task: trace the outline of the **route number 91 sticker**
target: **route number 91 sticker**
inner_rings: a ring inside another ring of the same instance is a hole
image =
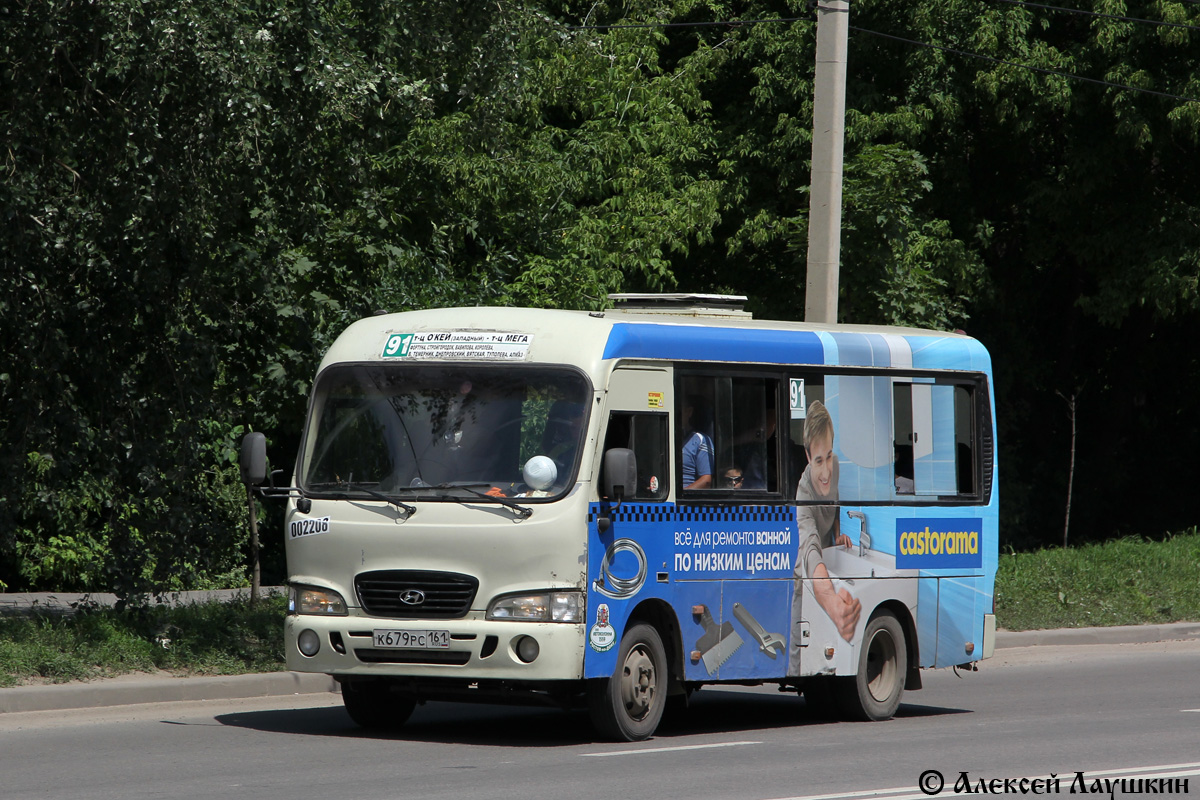
[[[292,540],[305,536],[322,534],[330,532],[330,517],[326,516],[319,518],[313,518],[295,519],[290,522],[288,527],[289,537]]]

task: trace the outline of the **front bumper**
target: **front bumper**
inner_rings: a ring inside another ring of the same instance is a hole
[[[480,616],[451,620],[406,620],[361,616],[330,617],[301,615],[287,616],[285,623],[285,649],[288,668],[293,671],[323,673],[338,677],[384,677],[447,678],[474,680],[537,681],[576,680],[582,678],[586,628],[583,624],[488,621]],[[377,629],[404,631],[444,630],[450,633],[450,648],[426,650],[375,648],[372,632]],[[298,647],[298,637],[306,629],[314,632],[320,648],[313,656],[305,656]],[[527,664],[518,654],[518,645],[523,637],[531,637],[537,642],[537,657]]]

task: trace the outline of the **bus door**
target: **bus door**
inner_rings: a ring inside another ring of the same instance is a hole
[[[676,543],[686,536],[686,525],[681,529],[677,507],[669,501],[672,484],[673,453],[671,415],[675,396],[670,368],[651,366],[622,366],[613,372],[607,390],[598,468],[603,469],[603,453],[614,448],[632,449],[637,463],[636,484],[619,503],[604,496],[603,473],[598,482],[601,499],[589,509],[587,558],[588,636],[584,667],[585,677],[609,677],[614,672],[620,639],[634,610],[645,603],[662,612],[669,608],[681,628],[691,623],[693,607],[720,615],[720,586],[680,581]],[[675,640],[672,630],[658,630],[669,650],[685,662],[694,642]],[[668,613],[654,613],[653,619],[667,619]]]

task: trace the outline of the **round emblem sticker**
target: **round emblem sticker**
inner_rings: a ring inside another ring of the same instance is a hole
[[[601,653],[610,649],[615,645],[615,631],[609,623],[609,608],[607,604],[600,604],[597,609],[596,616],[596,623],[589,631],[589,643],[593,650]]]

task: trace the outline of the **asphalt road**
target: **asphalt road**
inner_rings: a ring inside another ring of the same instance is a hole
[[[701,691],[684,718],[667,721],[653,740],[633,745],[594,742],[585,715],[544,710],[444,704],[421,706],[405,728],[391,735],[368,735],[350,724],[335,694],[323,693],[234,700],[145,704],[101,709],[0,714],[0,797],[13,800],[52,798],[268,798],[347,797],[359,799],[495,797],[546,798],[755,798],[925,800],[917,782],[928,769],[942,772],[947,796],[965,771],[976,789],[980,780],[1058,777],[1058,794],[1069,795],[1080,770],[1090,791],[1104,778],[1168,776],[1189,782],[1189,793],[1200,799],[1200,640],[1141,644],[1004,648],[976,673],[926,672],[924,690],[908,694],[896,719],[882,723],[827,723],[808,718],[801,699],[766,688]]]

